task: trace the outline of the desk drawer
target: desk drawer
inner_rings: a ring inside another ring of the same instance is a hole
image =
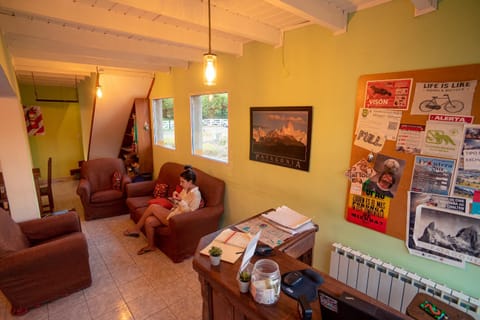
[[[315,232],[310,232],[304,236],[302,234],[302,238],[297,240],[290,243],[285,244],[285,247],[280,247],[279,249],[290,256],[297,259],[306,253],[309,253],[313,249],[315,242]]]

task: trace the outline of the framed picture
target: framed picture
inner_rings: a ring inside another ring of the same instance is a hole
[[[250,133],[250,160],[258,161],[305,171],[309,171],[312,118],[312,106],[301,106],[297,107],[250,107],[251,128]]]

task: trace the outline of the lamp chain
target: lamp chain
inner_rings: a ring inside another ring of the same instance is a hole
[[[208,0],[208,25],[209,37],[208,35],[209,41],[209,48],[208,53],[211,54],[211,11],[210,0]]]

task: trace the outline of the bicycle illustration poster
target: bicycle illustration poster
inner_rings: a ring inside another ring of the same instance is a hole
[[[468,81],[438,82],[417,82],[415,88],[415,92],[411,109],[411,115],[425,115],[430,113],[452,115],[471,115],[473,98],[478,80],[470,80]]]

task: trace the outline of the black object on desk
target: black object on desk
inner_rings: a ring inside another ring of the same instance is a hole
[[[348,320],[352,319],[359,320],[401,320],[406,318],[398,315],[385,308],[382,307],[377,304],[373,304],[355,295],[345,292],[342,293],[339,297],[331,295],[320,286],[319,291],[319,301],[321,309],[322,319],[325,320]]]
[[[257,244],[255,251],[255,255],[256,254],[260,256],[270,256],[273,252],[273,248],[267,245]]]
[[[289,272],[282,275],[282,282],[281,287],[283,292],[294,299],[299,300],[301,295],[305,296],[306,300],[309,302],[315,301],[317,298],[317,287],[324,282],[322,276],[311,269],[305,269],[301,270]]]

